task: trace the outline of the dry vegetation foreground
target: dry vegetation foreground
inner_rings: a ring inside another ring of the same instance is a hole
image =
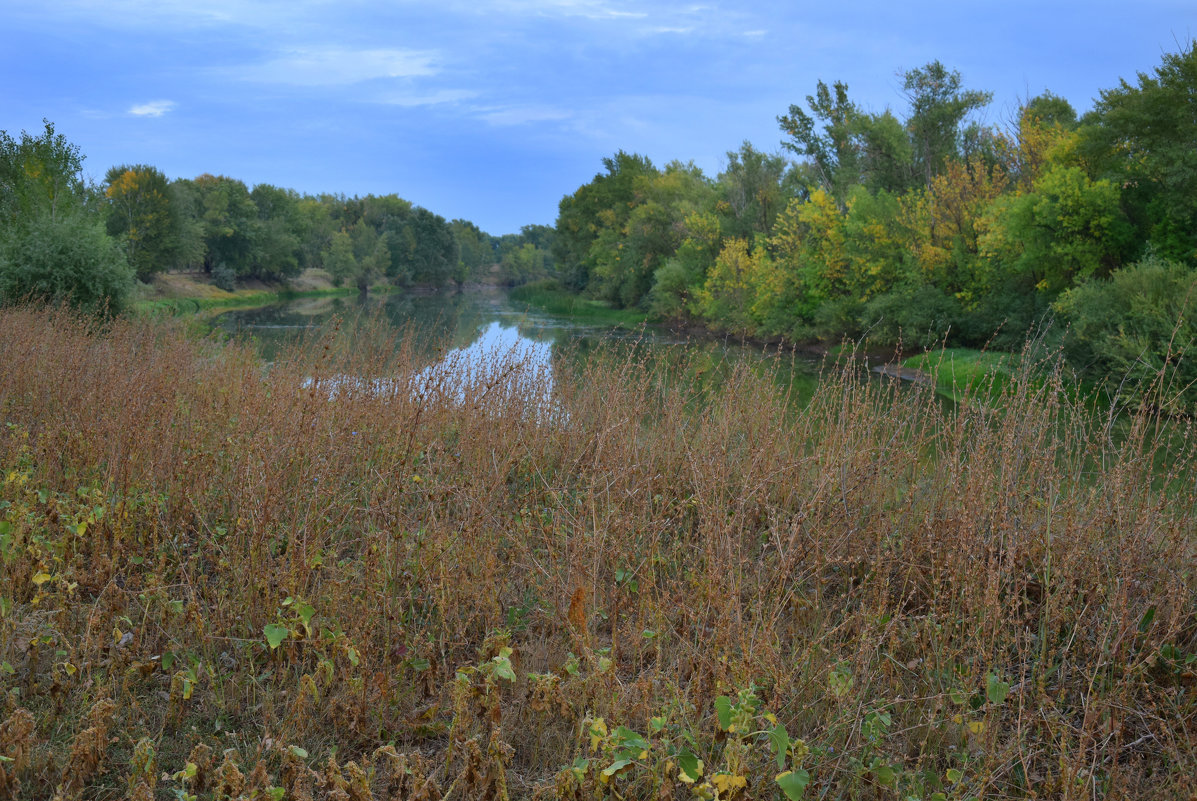
[[[738,370],[716,387],[665,381],[639,363],[614,357],[556,369],[553,414],[544,415],[536,381],[514,363],[472,387],[430,378],[410,348],[337,331],[265,369],[249,348],[198,340],[165,323],[118,322],[100,330],[62,313],[8,308],[0,321],[0,797],[84,799],[748,799],[1189,798],[1197,764],[1197,561],[1194,465],[1186,431],[1164,438],[1147,417],[1118,428],[1069,404],[1050,365],[1013,380],[992,400],[948,408],[926,390],[899,389],[844,368],[799,410],[770,382]],[[353,383],[332,378],[346,373],[389,380]]]

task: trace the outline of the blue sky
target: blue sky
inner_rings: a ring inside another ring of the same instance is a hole
[[[116,163],[149,163],[176,179],[208,172],[310,192],[397,194],[448,218],[466,217],[493,234],[512,232],[527,223],[553,224],[558,201],[601,170],[601,159],[621,149],[646,154],[657,163],[692,161],[714,176],[744,139],[770,152],[781,147],[776,117],[811,93],[817,80],[848,82],[851,97],[868,110],[904,112],[900,73],[936,59],[961,72],[966,86],[995,93],[984,120],[1005,125],[1021,100],[1049,89],[1086,111],[1101,90],[1156,66],[1164,52],[1177,51],[1197,35],[1197,0],[956,2],[844,0],[837,2],[693,2],[609,0],[463,0],[363,2],[356,0],[0,0],[0,129],[39,131],[45,117],[83,151],[87,173],[98,180]]]

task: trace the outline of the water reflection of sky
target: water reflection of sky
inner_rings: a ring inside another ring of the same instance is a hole
[[[417,336],[417,351],[428,358],[420,380],[449,388],[459,398],[473,386],[493,380],[498,361],[526,382],[537,381],[551,388],[555,371],[565,362],[578,365],[597,352],[613,348],[621,353],[630,349],[647,364],[688,363],[690,372],[705,376],[704,381],[718,383],[718,376],[743,361],[756,365],[783,385],[795,381],[803,385],[798,394],[807,396],[817,381],[818,365],[811,360],[787,357],[781,360],[762,353],[761,349],[708,339],[690,340],[653,325],[637,330],[614,329],[551,315],[511,302],[506,293],[493,288],[457,292],[425,293],[412,292],[375,298],[331,297],[308,298],[256,309],[231,310],[214,319],[213,327],[230,335],[252,337],[264,359],[272,361],[288,343],[321,330],[335,318],[349,326],[359,318],[381,318],[385,323]],[[361,381],[351,383],[361,389],[383,391],[383,386]],[[339,392],[351,387],[343,376]],[[508,391],[523,390],[512,385]]]

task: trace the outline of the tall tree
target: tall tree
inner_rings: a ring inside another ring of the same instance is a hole
[[[904,76],[904,92],[910,104],[911,114],[906,123],[913,147],[916,170],[928,188],[931,184],[932,178],[942,172],[945,164],[951,158],[960,156],[965,134],[964,123],[969,114],[987,105],[992,98],[992,93],[973,90],[963,90],[960,72],[947,70],[937,59],[923,67],[906,72]]]
[[[1140,73],[1136,84],[1123,80],[1117,88],[1103,91],[1093,111],[1083,119],[1082,149],[1099,175],[1124,187],[1123,200],[1143,243],[1150,242],[1161,255],[1191,261],[1197,259],[1197,64],[1197,41],[1191,41],[1185,51],[1165,55],[1161,64],[1151,74]]]
[[[108,233],[123,242],[129,263],[134,269],[139,279],[144,280],[174,264],[179,251],[179,223],[176,217],[177,211],[172,205],[168,179],[160,170],[148,165],[122,165],[111,168],[106,175],[104,195],[107,202],[106,226]]]
[[[778,117],[778,123],[791,140],[782,143],[785,148],[799,155],[808,157],[821,187],[833,197],[842,202],[851,186],[859,181],[861,147],[859,139],[859,122],[862,112],[848,97],[848,85],[842,82],[835,82],[830,89],[823,81],[818,81],[815,94],[806,97],[810,114],[798,105],[790,105],[788,114]]]
[[[45,119],[42,135],[35,136],[23,130],[19,141],[12,138],[6,131],[0,130],[0,225],[16,225],[44,214],[54,221],[60,215],[77,209],[87,202],[87,187],[82,176],[82,156],[78,147],[68,142],[62,134],[57,133],[53,123]]]
[[[788,169],[788,163],[784,156],[757,151],[750,142],[745,141],[738,151],[727,152],[728,165],[718,178],[721,195],[731,213],[726,232],[727,236],[750,239],[757,234],[767,235],[772,228],[775,219],[793,194],[797,194],[797,188],[786,181],[795,174]]]

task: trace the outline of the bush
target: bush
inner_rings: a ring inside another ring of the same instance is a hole
[[[1109,279],[1096,281],[1065,291],[1055,306],[1069,327],[1064,337],[1065,356],[1086,374],[1099,379],[1110,379],[1120,387],[1120,396],[1138,406],[1141,401],[1170,413],[1192,414],[1197,411],[1197,320],[1197,272],[1182,264],[1152,256],[1114,273]]]
[[[895,345],[899,343],[920,348],[927,348],[943,342],[954,328],[962,313],[959,302],[935,287],[924,285],[900,288],[873,298],[864,307],[860,321],[870,341],[882,345]]]
[[[224,262],[221,262],[212,269],[211,275],[213,284],[218,288],[228,292],[233,292],[235,289],[235,284],[236,276],[235,271]]]
[[[88,219],[81,214],[72,214],[56,219],[46,216],[34,219],[31,223],[9,231],[0,244],[0,300],[9,303],[32,300],[66,304],[88,312],[118,313],[123,308],[133,283],[133,271],[118,243],[106,234],[101,221]]]

